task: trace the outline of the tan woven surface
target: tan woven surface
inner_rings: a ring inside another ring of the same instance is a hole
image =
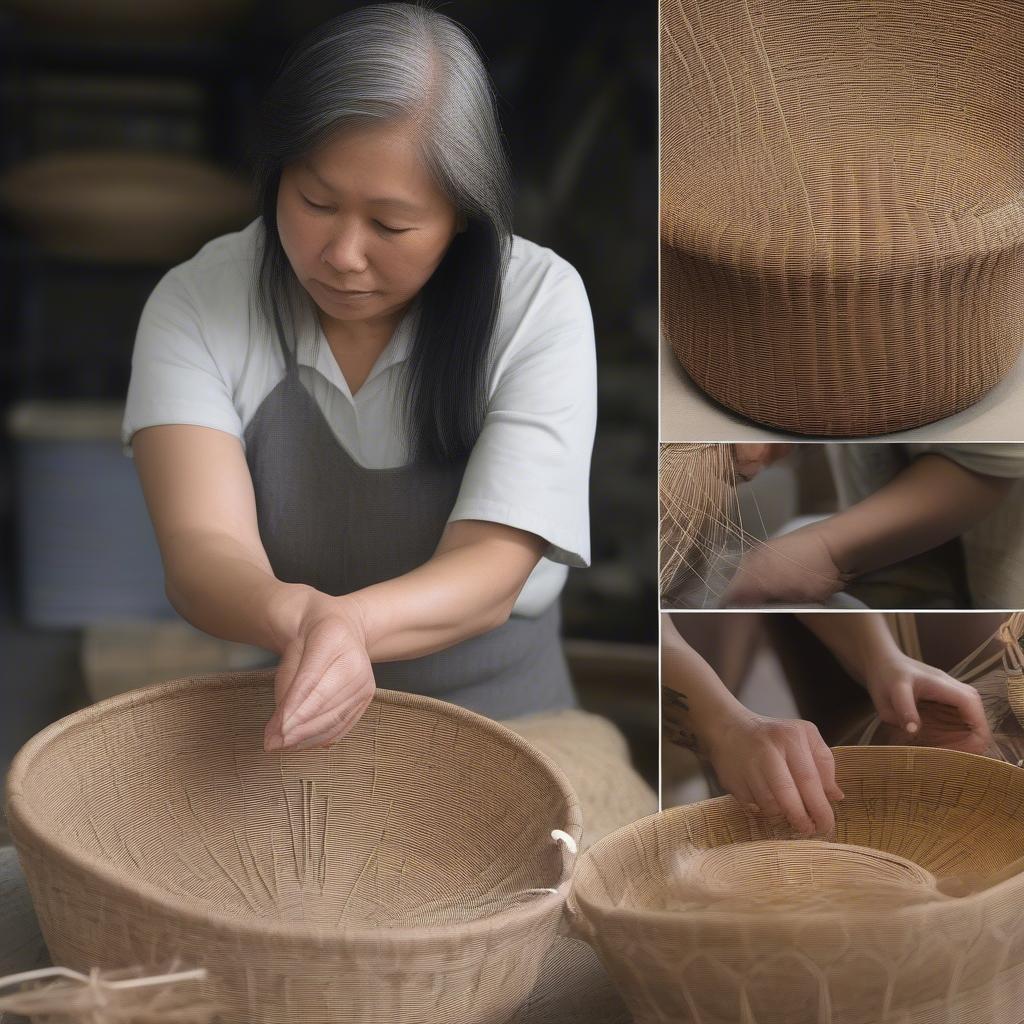
[[[808,5],[800,0],[722,0],[716,4],[667,0],[662,4],[662,308],[664,333],[690,376],[711,398],[757,422],[795,432],[822,435],[866,435],[914,427],[966,408],[997,383],[1017,358],[1024,334],[1024,120],[1021,115],[1024,23],[1016,0],[912,0],[899,4],[853,0]]]
[[[269,755],[261,752],[262,729],[273,708],[272,672],[187,679],[119,696],[62,720],[30,741],[13,764],[8,783],[8,818],[53,961],[81,971],[200,958],[212,976],[209,991],[228,1021],[500,1021],[509,1018],[533,987],[559,924],[573,859],[549,835],[557,827],[580,840],[580,815],[575,796],[557,767],[510,731],[450,704],[383,690],[348,740],[325,751]]]
[[[580,803],[583,825],[580,851],[585,849],[622,826],[654,812],[658,807],[657,795],[632,766],[626,740],[613,723],[600,716],[577,710],[566,710],[509,720],[503,723],[552,760],[563,771]]]
[[[876,1024],[884,1020],[906,1024],[1018,1024],[1024,1016],[1024,878],[1020,859],[1024,846],[1024,770],[990,759],[948,750],[899,747],[837,748],[837,776],[847,798],[836,806],[837,825],[831,848],[819,840],[797,840],[759,816],[749,816],[731,796],[674,808],[623,828],[584,854],[577,866],[571,902],[578,928],[591,938],[638,1023],[672,1021],[708,1024]],[[889,896],[883,907],[864,895],[866,887]]]

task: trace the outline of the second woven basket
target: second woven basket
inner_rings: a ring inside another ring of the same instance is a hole
[[[1024,334],[1024,24],[1018,0],[834,0],[824,5],[795,0],[665,0],[662,5],[661,285],[663,330],[691,379],[716,401],[757,422],[803,434],[850,436],[889,432],[934,421],[972,405],[1004,376],[1020,352]]]
[[[837,748],[837,778],[847,798],[836,806],[837,825],[833,843],[795,839],[777,832],[760,816],[749,816],[731,796],[673,808],[620,829],[581,856],[569,904],[577,929],[594,944],[638,1024],[669,1021],[697,1024],[1019,1024],[1024,1003],[1024,863],[1024,769],[974,755],[931,748]]]

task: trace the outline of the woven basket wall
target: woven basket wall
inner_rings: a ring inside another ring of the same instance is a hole
[[[794,0],[666,0],[662,5],[662,327],[689,376],[715,400],[753,420],[796,433],[863,436],[932,422],[973,404],[1002,378],[1019,354],[1024,334],[1024,18],[1017,0],[835,0],[823,5]]]
[[[582,828],[576,798],[558,768],[515,734],[454,704],[381,690],[353,733],[326,751],[262,753],[262,730],[273,709],[272,672],[201,677],[164,684],[113,698],[55,723],[26,744],[11,767],[6,798],[10,825],[53,961],[83,971],[139,965],[156,968],[174,960],[210,970],[209,994],[221,1007],[224,1022],[499,1022],[509,1019],[531,990],[560,922],[573,859],[549,835],[557,827],[579,840]]]
[[[1024,879],[1016,862],[1024,850],[1024,770],[994,760],[948,750],[888,747],[836,749],[837,776],[847,798],[836,806],[837,826],[832,844],[789,838],[727,797],[674,808],[620,829],[585,853],[578,862],[570,906],[578,927],[592,941],[639,1024],[661,1020],[702,1024],[964,1024],[1018,1024],[1024,1015]],[[1008,872],[1006,881],[968,896],[945,896],[950,885]]]

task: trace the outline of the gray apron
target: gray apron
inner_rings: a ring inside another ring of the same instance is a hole
[[[284,582],[303,583],[329,595],[342,595],[404,574],[430,560],[458,495],[466,461],[440,467],[418,462],[391,469],[368,469],[356,463],[335,436],[300,375],[318,372],[299,363],[283,343],[287,373],[262,403],[245,431],[246,456],[254,485],[260,535],[275,575]],[[560,609],[557,601],[537,618],[512,617],[501,627],[425,657],[373,665],[377,686],[442,698],[496,719],[574,706],[575,699],[560,641]]]

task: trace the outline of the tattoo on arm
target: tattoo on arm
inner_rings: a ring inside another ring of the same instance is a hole
[[[690,750],[698,754],[702,754],[698,738],[692,729],[689,705],[686,695],[668,686],[662,686],[662,723],[665,736],[670,742]]]

